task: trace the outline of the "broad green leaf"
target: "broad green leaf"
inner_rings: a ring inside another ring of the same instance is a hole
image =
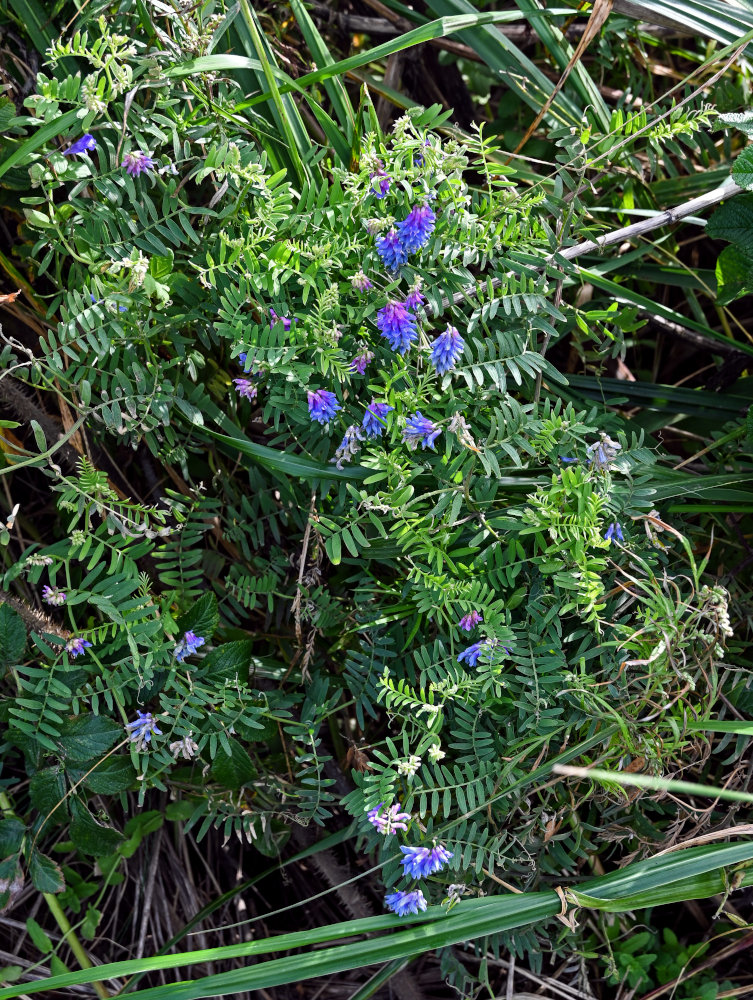
[[[95,761],[103,756],[120,740],[125,736],[124,729],[110,718],[89,713],[66,720],[60,727],[60,736],[57,742],[64,759],[73,763]]]
[[[240,640],[225,643],[208,654],[202,661],[199,668],[201,676],[214,682],[221,686],[226,681],[233,681],[237,675],[244,683],[248,678],[249,668],[252,660],[254,643],[250,640]]]
[[[178,640],[182,639],[185,632],[190,631],[209,642],[216,631],[219,624],[219,614],[216,595],[210,591],[201,595],[191,608],[177,619],[177,624],[179,631]]]
[[[32,883],[39,892],[56,893],[61,892],[65,887],[65,882],[60,866],[50,858],[35,848],[32,852],[29,861],[29,872]]]
[[[53,944],[49,937],[38,922],[34,919],[30,917],[26,921],[26,927],[30,937],[36,948],[44,954],[47,954],[53,950]]]
[[[717,302],[721,305],[727,305],[742,295],[747,293],[753,284],[753,253],[745,252],[734,244],[723,248],[717,260],[715,271],[717,283]]]
[[[0,860],[16,854],[20,851],[26,829],[25,825],[18,818],[12,817],[10,818],[0,819]]]
[[[65,776],[62,767],[48,767],[34,774],[30,782],[30,796],[32,804],[42,815],[47,816],[55,810],[55,818],[59,823],[68,819],[68,810],[64,799],[66,790]]]
[[[6,603],[1,603],[0,608],[0,664],[6,666],[16,665],[22,660],[26,644],[26,630],[20,615]]]
[[[740,187],[750,189],[753,185],[753,146],[749,146],[737,156],[732,168],[732,174],[733,178]]]
[[[112,827],[103,825],[95,820],[85,803],[79,799],[73,798],[70,806],[72,817],[72,821],[70,825],[70,838],[78,849],[83,853],[94,857],[112,853],[124,840],[123,835]]]
[[[706,234],[713,239],[726,240],[743,251],[753,252],[753,194],[741,194],[729,200],[717,208],[709,220],[706,229]]]
[[[211,777],[224,788],[237,789],[257,778],[258,773],[248,753],[237,740],[230,740],[232,753],[229,757],[222,749],[218,750],[217,755],[211,765]]]

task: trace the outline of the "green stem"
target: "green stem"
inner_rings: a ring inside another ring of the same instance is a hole
[[[248,4],[248,0],[240,0],[240,9],[263,69],[269,92],[280,119],[283,130],[290,149],[290,153],[300,182],[304,183],[306,179],[306,171],[299,152],[273,71],[253,14]]]
[[[49,893],[42,893],[44,898],[63,935],[63,940],[66,940],[82,969],[90,969],[94,967],[79,939],[70,924],[60,904],[55,896]],[[110,994],[101,982],[96,982],[92,984],[98,996],[104,1000],[108,1000]]]

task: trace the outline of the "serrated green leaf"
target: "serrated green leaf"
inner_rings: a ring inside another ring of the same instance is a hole
[[[29,872],[32,883],[38,891],[55,894],[62,891],[65,887],[65,882],[60,866],[49,857],[34,848],[29,861]]]
[[[93,715],[92,713],[67,720],[60,726],[58,744],[61,756],[68,762],[93,762],[102,757],[120,740],[125,736],[124,729],[108,717]]]
[[[0,666],[14,666],[22,660],[26,644],[26,630],[20,615],[6,603],[1,603],[0,608]]]
[[[112,827],[104,825],[95,820],[88,808],[80,799],[74,798],[71,802],[71,808],[72,821],[70,827],[70,838],[78,849],[83,853],[94,857],[112,853],[124,840],[123,835]]]
[[[192,631],[198,636],[202,637],[208,642],[214,634],[219,624],[219,614],[216,595],[212,592],[207,592],[202,595],[188,611],[177,619],[177,624],[179,631],[179,640],[186,631]]]
[[[211,766],[211,772],[212,779],[222,786],[229,789],[237,789],[258,777],[258,773],[249,755],[239,742],[235,740],[230,740],[231,756],[219,751]]]
[[[239,640],[225,643],[209,653],[202,661],[199,670],[202,676],[220,685],[227,681],[233,681],[237,676],[243,681],[247,681],[250,664],[253,656],[253,640]]]

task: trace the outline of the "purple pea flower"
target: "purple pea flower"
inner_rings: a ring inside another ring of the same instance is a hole
[[[138,177],[141,173],[154,167],[154,160],[147,154],[141,151],[134,151],[126,154],[122,162],[121,166],[125,168],[127,173],[133,177]]]
[[[416,284],[411,290],[407,296],[404,303],[407,309],[414,311],[424,304],[425,298],[421,291],[420,284]]]
[[[384,199],[390,190],[391,178],[381,166],[377,170],[377,171],[371,174],[371,192],[375,195],[378,200]]]
[[[290,330],[293,322],[297,322],[297,320],[278,316],[274,309],[270,308],[269,312],[271,317],[270,326],[274,326],[277,322],[282,322],[286,333]]]
[[[385,897],[385,905],[397,915],[401,917],[410,914],[416,914],[420,911],[425,911],[427,907],[427,902],[421,890],[417,889],[412,891],[397,891]]]
[[[377,325],[383,337],[388,340],[391,348],[401,354],[405,354],[418,336],[415,317],[402,303],[390,301],[377,312]]]
[[[389,835],[399,830],[407,831],[407,824],[411,818],[410,814],[405,812],[401,812],[401,807],[399,803],[395,803],[391,806],[382,814],[384,803],[380,803],[377,807],[368,811],[367,816],[368,821],[383,835]]]
[[[389,412],[393,411],[394,407],[382,402],[377,402],[372,399],[364,414],[362,426],[368,438],[376,438],[382,436],[384,429],[384,420]]]
[[[404,246],[396,229],[392,228],[383,236],[376,239],[376,248],[386,267],[396,270],[407,261],[408,253]]]
[[[419,205],[412,208],[405,220],[396,225],[401,242],[406,252],[412,253],[422,248],[428,241],[434,228],[436,216],[428,205]]]
[[[368,350],[364,350],[353,358],[350,364],[350,369],[354,374],[357,373],[361,375],[365,375],[365,370],[368,364],[374,359],[374,353]]]
[[[482,616],[478,611],[474,610],[462,617],[458,624],[460,628],[468,632],[472,631],[474,627],[483,620]]]
[[[80,637],[76,637],[69,640],[68,641],[65,648],[68,653],[75,658],[84,653],[85,649],[92,647],[92,643]]]
[[[49,605],[54,606],[62,606],[67,599],[67,594],[56,587],[53,588],[47,585],[45,585],[42,590],[42,600]]]
[[[431,353],[431,360],[438,374],[443,374],[453,368],[464,348],[464,341],[455,327],[448,325],[446,331],[438,336],[433,343]]]
[[[256,398],[258,392],[258,388],[251,380],[243,378],[234,378],[233,382],[239,395],[244,398],[248,399],[250,401]]]
[[[93,151],[97,146],[96,140],[91,134],[87,133],[72,144],[67,150],[63,151],[63,155],[68,156],[73,156],[83,154],[88,154],[89,151]]]
[[[480,655],[487,647],[485,641],[480,641],[469,646],[457,657],[457,661],[460,662],[466,661],[470,667],[476,667]]]
[[[365,292],[373,288],[373,284],[363,271],[361,269],[351,277],[351,287],[359,292]]]
[[[454,856],[442,844],[434,844],[432,848],[425,846],[400,846],[400,850],[404,856],[401,860],[404,870],[404,874],[416,879],[427,877],[442,870],[443,866]]]
[[[182,663],[188,655],[193,655],[197,650],[201,646],[205,643],[205,638],[197,635],[192,631],[185,632],[183,639],[175,646],[174,653],[177,660]]]
[[[334,393],[323,389],[307,392],[308,405],[311,419],[324,424],[329,422],[341,408]]]
[[[130,739],[142,746],[150,742],[153,734],[162,735],[162,731],[157,727],[157,721],[151,713],[143,713],[137,710],[137,718],[133,721],[127,724],[125,728],[129,731]]]
[[[406,426],[403,432],[403,439],[408,445],[411,450],[415,450],[420,443],[424,449],[429,448],[434,449],[434,442],[441,432],[441,428],[437,427],[433,422],[421,415],[419,410],[416,414],[407,418]]]
[[[619,522],[610,523],[604,536],[605,540],[611,543],[612,539],[616,537],[620,542],[624,542],[624,538],[621,526]]]

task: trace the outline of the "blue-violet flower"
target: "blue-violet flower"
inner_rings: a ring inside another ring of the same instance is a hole
[[[425,298],[421,290],[421,281],[419,280],[411,289],[404,302],[405,306],[409,309],[414,311],[424,304]]]
[[[125,728],[129,731],[130,739],[142,745],[150,742],[153,734],[162,735],[162,731],[157,727],[157,721],[151,713],[143,713],[137,710],[137,718],[133,721],[127,724]]]
[[[186,631],[183,638],[177,645],[174,650],[174,654],[178,662],[183,662],[188,655],[193,655],[197,650],[201,646],[205,643],[205,638],[197,635],[192,631]]]
[[[380,200],[386,197],[389,191],[391,182],[391,178],[380,166],[376,172],[371,174],[371,192]]]
[[[441,432],[441,428],[437,427],[433,422],[421,415],[419,410],[416,414],[407,418],[406,426],[403,432],[403,439],[408,445],[411,450],[415,450],[420,443],[424,449],[429,448],[434,449],[434,442]]]
[[[391,348],[401,354],[405,354],[418,336],[415,317],[402,303],[391,301],[377,312],[377,325],[383,337],[388,340]]]
[[[464,341],[455,327],[448,325],[446,331],[438,336],[433,343],[431,351],[431,360],[435,367],[438,374],[443,374],[454,367],[464,348]]]
[[[488,647],[485,640],[473,644],[467,647],[457,658],[458,662],[466,661],[470,667],[476,667],[480,654]]]
[[[376,438],[382,436],[384,429],[384,420],[387,414],[395,408],[383,402],[377,402],[372,399],[365,412],[362,423],[363,428],[368,438]]]
[[[69,640],[68,641],[65,648],[68,653],[75,658],[84,653],[85,649],[92,647],[92,643],[80,637],[76,637]]]
[[[427,902],[421,890],[417,889],[412,891],[397,891],[385,897],[385,905],[397,915],[401,917],[410,914],[416,914],[427,909]]]
[[[279,316],[272,307],[269,311],[271,317],[270,322],[270,326],[274,326],[278,322],[282,322],[285,330],[287,333],[289,331],[293,322],[297,322],[297,320]]]
[[[323,424],[328,423],[341,407],[336,398],[335,394],[327,390],[314,390],[307,393],[308,405],[311,419],[319,422]]]
[[[407,261],[408,253],[404,246],[396,229],[392,227],[385,235],[377,238],[376,245],[377,250],[385,265],[392,270],[396,270]]]
[[[405,874],[417,879],[427,877],[442,870],[443,866],[454,856],[442,844],[436,844],[432,847],[422,846],[400,846],[400,850],[404,856],[401,860]]]
[[[605,540],[611,543],[611,540],[616,537],[620,542],[624,542],[624,538],[621,526],[619,522],[610,523],[604,536]]]
[[[333,457],[330,461],[336,463],[337,469],[342,469],[345,462],[350,462],[360,450],[361,446],[360,443],[364,436],[363,432],[355,425],[350,425],[346,430],[345,434]]]
[[[68,156],[83,154],[96,149],[97,145],[96,139],[91,134],[87,133],[72,144],[67,150],[63,151],[63,155]]]
[[[472,631],[473,628],[483,620],[481,613],[475,610],[473,610],[460,619],[459,624],[460,628],[468,632]]]
[[[120,166],[125,167],[127,173],[133,177],[138,177],[141,173],[154,167],[154,160],[147,154],[141,151],[136,151],[126,154]]]
[[[404,221],[398,223],[396,227],[399,233],[402,245],[409,254],[422,248],[428,241],[435,225],[435,212],[427,205],[419,205],[413,207]]]

